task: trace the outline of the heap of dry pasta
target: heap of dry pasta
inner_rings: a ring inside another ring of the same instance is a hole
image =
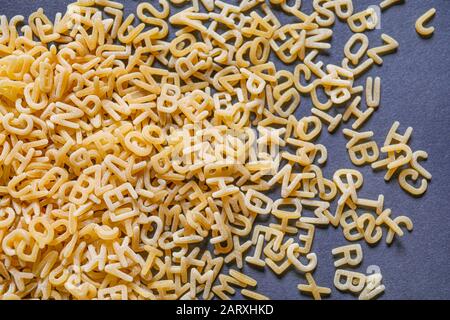
[[[53,21],[39,8],[22,28],[24,17],[0,18],[0,299],[158,299],[229,298],[239,287],[244,296],[257,299],[267,298],[253,289],[257,281],[238,271],[246,263],[268,268],[279,275],[292,268],[305,275],[307,284],[299,280],[299,290],[319,298],[331,290],[317,286],[312,276],[318,260],[312,249],[315,227],[331,225],[342,230],[346,240],[378,243],[385,234],[388,244],[413,226],[407,216],[395,216],[383,205],[384,197],[365,199],[357,195],[363,184],[363,176],[357,169],[339,169],[328,179],[321,171],[327,160],[327,147],[315,142],[324,127],[334,133],[342,123],[353,119],[351,129],[342,130],[349,139],[347,146],[352,163],[386,170],[386,180],[397,177],[402,188],[415,195],[424,194],[431,175],[418,163],[428,155],[407,146],[413,129],[398,133],[399,122],[395,122],[381,149],[370,139],[374,133],[358,131],[380,106],[380,78],[367,77],[365,86],[355,86],[355,80],[376,64],[383,64],[381,56],[398,48],[398,42],[384,33],[378,45],[370,46],[365,31],[374,29],[379,18],[373,7],[356,13],[351,0],[313,0],[314,12],[302,12],[300,0],[292,5],[283,0],[245,0],[236,5],[217,0],[164,0],[139,3],[136,15],[124,16],[122,3],[105,0],[81,0],[68,6],[66,14],[58,14]],[[335,286],[340,290],[360,293],[362,299],[370,299],[382,292],[381,275],[369,276],[344,268],[360,264],[363,254],[358,243],[332,250],[345,256],[336,262]],[[319,54],[331,48],[332,27],[339,18],[355,32],[346,45],[342,65],[323,64]],[[294,115],[306,95],[313,103],[310,115],[299,119]],[[276,68],[273,57],[296,67],[294,72]],[[294,16],[296,23],[282,25],[277,17],[280,13]],[[259,215],[272,215],[274,223],[263,224]],[[281,190],[274,201],[266,191]],[[224,264],[230,264],[230,272],[221,274]],[[384,1],[383,10],[397,1]],[[177,32],[169,32],[169,23]]]

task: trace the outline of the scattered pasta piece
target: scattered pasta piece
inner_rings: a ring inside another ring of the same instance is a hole
[[[343,255],[343,257],[335,261],[334,264],[335,267],[340,267],[343,265],[354,266],[358,266],[361,262],[363,258],[363,256],[362,249],[360,244],[352,244],[354,245],[349,245],[336,248],[332,250],[332,254],[336,256],[337,255]]]
[[[322,296],[326,296],[330,295],[331,291],[331,289],[324,287],[318,287],[314,279],[311,274],[312,273],[306,273],[305,275],[308,282],[308,285],[300,284],[299,283],[298,288],[302,293],[311,294],[315,300],[321,300]]]
[[[341,291],[346,291],[357,294],[361,292],[364,288],[366,284],[366,275],[357,272],[341,269],[337,269],[335,274],[334,283],[335,287]]]
[[[425,27],[425,24],[429,22],[435,15],[436,13],[436,8],[432,8],[429,10],[417,19],[415,26],[416,30],[417,33],[423,37],[428,37],[432,35],[436,29],[432,26],[428,27]]]
[[[373,273],[375,274],[371,274],[366,277],[366,286],[361,292],[358,298],[360,300],[370,300],[375,298],[379,295],[384,292],[385,288],[386,287],[382,284],[381,283],[383,278],[381,274],[382,273]]]
[[[397,5],[405,2],[405,0],[383,0],[380,4],[381,9],[384,10],[385,10],[395,5]]]

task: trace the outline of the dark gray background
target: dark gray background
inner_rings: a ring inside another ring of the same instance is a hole
[[[387,184],[383,181],[384,172],[374,172],[368,167],[358,168],[364,174],[365,180],[361,193],[362,197],[375,199],[380,193],[385,194],[385,207],[391,207],[394,215],[407,215],[414,221],[414,231],[409,233],[389,247],[383,242],[374,247],[369,247],[363,243],[364,261],[357,271],[364,272],[369,265],[377,265],[381,268],[386,291],[379,299],[450,299],[450,214],[449,210],[450,182],[450,151],[449,147],[450,127],[450,0],[407,0],[405,4],[392,7],[383,13],[381,19],[381,30],[375,30],[368,33],[372,46],[381,45],[380,34],[385,33],[395,38],[401,44],[397,54],[384,57],[384,66],[372,68],[370,75],[382,77],[382,105],[362,129],[375,131],[375,140],[382,143],[392,123],[399,119],[402,131],[411,125],[414,129],[411,144],[413,150],[426,150],[430,155],[424,166],[434,175],[426,194],[421,198],[413,198],[400,188],[396,178]],[[340,229],[317,229],[313,250],[318,256],[319,262],[314,277],[319,285],[332,287],[332,299],[353,299],[351,295],[338,292],[333,286],[334,267],[331,249],[347,243]],[[244,270],[258,280],[258,291],[274,299],[308,299],[297,290],[297,284],[305,282],[303,276],[292,270],[279,279],[267,268],[263,271],[246,266]],[[64,12],[65,6],[73,1],[63,0],[1,0],[0,13],[10,17],[17,14],[27,16],[41,6],[51,18],[57,11]],[[339,129],[333,136],[323,132],[320,142],[328,148],[329,160],[324,169],[325,175],[329,178],[335,170],[344,167],[353,168],[345,149],[346,140]],[[342,59],[344,44],[352,34],[344,23],[336,23],[330,54],[325,60],[336,63]],[[423,39],[416,34],[414,27],[416,19],[431,7],[437,8],[437,14],[432,23],[437,28],[432,39]],[[371,5],[379,4],[380,0],[355,0],[355,10],[360,11]],[[298,116],[309,114],[311,103],[305,98],[297,112]],[[120,0],[126,7],[127,14],[133,12],[140,1]],[[311,9],[311,0],[304,0],[303,9],[308,13]],[[280,19],[284,22],[296,20],[291,17]]]

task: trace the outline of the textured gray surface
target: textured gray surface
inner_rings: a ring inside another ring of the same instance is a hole
[[[386,292],[380,299],[450,299],[450,214],[449,210],[450,182],[450,0],[407,0],[404,5],[395,6],[384,12],[381,19],[382,29],[368,33],[372,46],[381,44],[380,35],[386,33],[400,42],[400,48],[396,54],[385,57],[383,67],[373,67],[369,74],[382,77],[382,105],[363,129],[374,131],[376,140],[381,144],[393,121],[400,120],[402,130],[411,125],[414,129],[411,145],[414,150],[425,150],[430,154],[425,166],[434,176],[425,197],[415,199],[401,190],[396,179],[385,184],[382,172],[375,173],[368,167],[360,168],[365,178],[361,196],[374,199],[381,193],[386,195],[385,206],[392,208],[394,215],[406,214],[413,220],[415,227],[413,232],[409,233],[389,247],[383,242],[373,248],[363,244],[364,260],[358,270],[364,273],[369,265],[378,265],[382,270]],[[297,291],[297,284],[305,280],[293,270],[279,279],[268,270],[262,271],[247,266],[245,270],[259,281],[258,291],[274,299],[307,299]],[[340,231],[330,228],[317,230],[313,250],[318,255],[319,263],[314,276],[319,285],[332,286],[334,271],[331,249],[347,243]],[[17,14],[26,16],[42,6],[51,17],[58,11],[63,11],[70,0],[1,0],[0,13],[10,17]],[[328,149],[329,159],[324,171],[329,178],[336,169],[343,167],[353,167],[345,151],[345,139],[340,131],[333,135],[323,134],[320,140]],[[436,28],[434,37],[424,40],[415,33],[414,24],[417,18],[431,7],[437,8],[437,14],[432,23]],[[351,34],[346,25],[339,23],[334,27],[333,47],[327,60],[335,63],[342,58],[342,48]],[[369,5],[378,4],[382,0],[355,0],[356,10],[360,11]],[[299,116],[309,114],[310,102],[304,99],[297,113]],[[121,0],[126,6],[126,12],[133,12],[139,1]],[[339,292],[333,288],[331,299],[348,299],[354,297]],[[303,8],[308,12],[311,8],[311,0],[304,0]],[[288,17],[284,22],[293,20]]]

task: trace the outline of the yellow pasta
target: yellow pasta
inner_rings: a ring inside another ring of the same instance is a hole
[[[341,291],[349,291],[353,293],[360,293],[365,286],[366,282],[366,277],[364,274],[352,271],[341,269],[337,269],[335,273],[334,284],[337,289]]]
[[[416,30],[417,33],[423,37],[428,37],[432,35],[434,33],[435,29],[434,27],[425,27],[424,25],[434,17],[436,13],[436,8],[432,8],[429,10],[417,19],[415,26]]]
[[[349,245],[336,248],[333,249],[332,252],[333,255],[343,255],[343,257],[338,260],[335,261],[334,264],[335,267],[340,267],[343,265],[356,266],[360,264],[362,260],[363,257],[361,245],[357,244],[354,245]]]
[[[381,284],[382,278],[383,278],[381,274],[379,273],[373,273],[375,274],[368,275],[366,279],[366,285],[365,287],[360,294],[358,298],[360,300],[369,300],[373,299],[379,295],[385,290],[385,286]]]
[[[363,32],[367,30],[372,30],[377,26],[379,18],[374,8],[370,7],[363,11],[354,14],[347,19],[347,22],[351,30],[356,33]]]
[[[383,0],[380,4],[380,8],[383,10],[385,10],[391,7],[392,6],[402,3],[404,3],[404,0]]]
[[[255,300],[270,300],[268,297],[262,294],[252,291],[246,289],[242,289],[241,292],[241,294],[245,297]]]
[[[330,294],[331,293],[331,289],[317,286],[311,274],[312,273],[306,273],[306,278],[308,282],[308,285],[299,284],[297,288],[303,293],[307,293],[312,295],[315,300],[321,300],[322,295],[326,296]]]
[[[268,269],[279,275],[294,269],[305,276],[307,283],[296,288],[318,300],[332,291],[317,285],[312,275],[319,264],[314,245],[315,225],[341,228],[345,240],[378,243],[386,229],[388,244],[414,226],[408,217],[395,215],[384,204],[383,194],[376,201],[359,196],[365,177],[356,169],[337,169],[330,178],[323,168],[330,159],[326,145],[318,143],[325,125],[329,133],[335,133],[342,123],[354,118],[351,129],[343,129],[352,163],[386,170],[387,181],[397,172],[401,188],[416,196],[424,194],[433,175],[421,164],[429,155],[408,145],[412,127],[403,134],[398,133],[399,122],[394,123],[381,149],[373,140],[374,131],[357,132],[375,112],[381,102],[381,78],[368,77],[361,86],[355,81],[373,66],[383,64],[381,56],[398,49],[398,42],[382,33],[382,46],[371,47],[364,32],[375,28],[380,18],[372,7],[355,13],[352,0],[313,0],[313,13],[302,12],[301,1],[243,1],[236,5],[220,1],[159,0],[158,4],[138,3],[136,12],[125,16],[121,1],[99,0],[80,0],[69,5],[65,13],[58,13],[52,21],[41,8],[26,18],[0,16],[0,299],[102,300],[229,299],[238,289],[245,298],[265,300],[269,297],[248,289],[259,284],[254,278],[232,268],[233,264],[242,271],[245,263]],[[334,283],[339,290],[360,293],[359,299],[373,299],[385,290],[380,277],[337,269]],[[345,44],[342,64],[325,64],[321,56],[332,48],[333,26],[340,18],[356,33]],[[360,265],[363,256],[360,244],[352,244],[334,249],[335,267]],[[434,15],[433,11],[418,20],[418,33],[431,33],[423,25]],[[293,17],[292,23],[282,24],[274,7]],[[311,97],[310,113],[300,117],[306,97]],[[274,61],[273,57],[295,66],[291,72]],[[383,10],[398,1],[382,1]],[[175,11],[173,5],[184,4],[183,9]],[[367,109],[361,106],[364,93]],[[280,196],[272,193],[280,186]],[[222,273],[226,263],[230,273]]]
[[[372,77],[368,77],[366,81],[366,105],[372,108],[378,108],[380,104],[381,86],[381,79],[377,76],[374,80]]]

